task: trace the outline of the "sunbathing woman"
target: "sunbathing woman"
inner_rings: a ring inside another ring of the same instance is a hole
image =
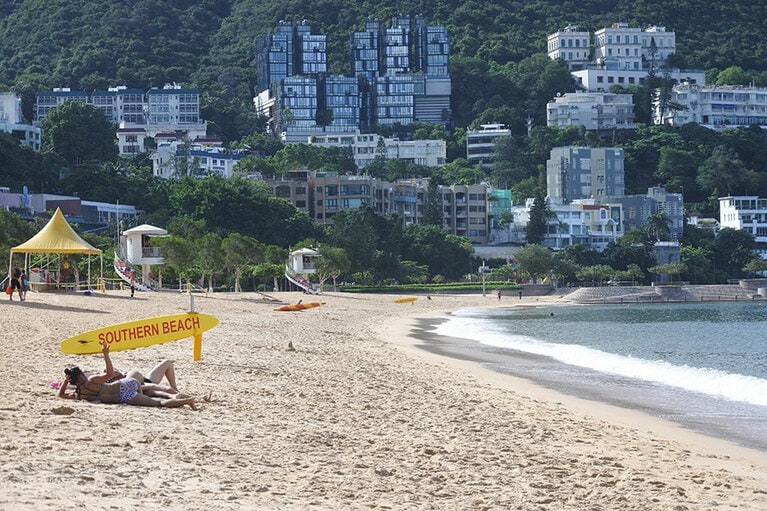
[[[162,407],[178,407],[189,405],[192,409],[196,409],[195,402],[196,398],[176,393],[172,396],[168,392],[166,399],[156,399],[142,392],[143,381],[141,382],[136,378],[122,374],[114,370],[109,353],[109,344],[104,344],[102,348],[106,366],[103,374],[87,376],[77,367],[65,370],[66,378],[59,390],[59,397],[70,399],[81,399],[109,404],[115,404],[119,403],[139,406]],[[65,393],[69,384],[75,385],[76,389],[73,393]]]

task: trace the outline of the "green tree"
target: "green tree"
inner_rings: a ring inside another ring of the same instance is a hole
[[[116,127],[108,121],[101,110],[91,105],[77,101],[68,101],[49,111],[41,123],[41,127],[43,139],[42,147],[44,151],[54,152],[62,157],[71,165],[79,165],[85,162],[111,162],[116,160],[118,156],[118,150],[115,135]]]
[[[425,198],[423,218],[423,223],[427,225],[433,225],[442,226],[443,222],[443,203],[442,194],[439,188],[439,186],[433,183],[429,183]]]
[[[225,266],[225,259],[222,247],[222,240],[221,236],[215,233],[208,233],[195,242],[196,260],[196,266],[201,270],[201,278],[204,282],[204,277],[208,275],[208,290],[213,292],[213,279],[216,273],[220,273]]]
[[[285,265],[277,264],[270,262],[265,262],[256,265],[250,266],[250,275],[254,278],[262,281],[272,279],[273,283],[272,287],[274,291],[278,291],[278,279],[284,275],[285,271]]]
[[[524,273],[536,279],[540,279],[545,277],[551,273],[555,265],[555,259],[552,251],[536,244],[529,243],[514,254],[514,259],[520,270]]]
[[[182,280],[186,280],[188,286],[197,273],[195,265],[195,251],[193,242],[184,237],[171,235],[170,236],[157,238],[156,243],[160,245],[165,263],[165,267],[178,277],[179,289],[183,289],[182,284]]]
[[[451,280],[458,280],[470,267],[470,259],[473,249],[467,238],[446,233],[440,226],[409,224],[403,231],[402,261],[412,261],[420,265],[426,265],[429,269],[429,277],[439,274]]]
[[[333,281],[333,285],[334,291],[337,291],[337,278],[351,268],[351,264],[344,250],[340,248],[327,246],[322,246],[319,251],[321,257],[317,259],[316,266],[316,272],[319,279],[320,289],[322,290],[325,281],[330,277]]]
[[[671,278],[671,282],[674,282],[676,276],[678,281],[679,276],[687,271],[688,269],[685,263],[681,262],[674,262],[665,264],[654,266],[647,270],[659,276],[667,275]]]
[[[746,169],[743,163],[730,147],[718,146],[713,151],[710,157],[703,162],[698,171],[696,182],[704,192],[710,192],[717,191],[721,194],[728,195],[739,194],[747,194],[749,190],[756,189],[756,176],[754,171]]]
[[[576,272],[576,278],[580,281],[589,281],[593,284],[601,284],[614,276],[615,270],[608,265],[598,264],[599,265],[588,266],[579,268]]]
[[[545,198],[539,195],[535,199],[530,209],[529,220],[526,228],[527,240],[528,244],[534,244],[539,245],[544,241],[547,230],[548,221],[547,206],[547,202]]]
[[[262,251],[259,246],[258,242],[253,238],[236,233],[231,233],[221,241],[221,249],[223,253],[225,265],[233,271],[234,275],[234,292],[241,292],[240,280],[247,267],[258,262],[262,255]]]
[[[713,272],[713,252],[707,248],[683,245],[680,250],[680,261],[685,264],[687,269],[681,276],[682,279],[695,285],[700,284],[713,284],[715,280]]]
[[[668,241],[670,236],[670,225],[671,221],[668,216],[668,214],[664,209],[658,212],[649,216],[647,220],[647,227],[649,238],[658,241]]]
[[[744,275],[743,270],[751,261],[757,257],[753,250],[756,248],[754,237],[750,232],[741,229],[723,228],[719,232],[714,244],[714,263],[716,271],[721,273],[727,278],[738,278]]]

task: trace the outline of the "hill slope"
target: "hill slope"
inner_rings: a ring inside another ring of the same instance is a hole
[[[721,69],[734,65],[760,72],[767,70],[767,26],[763,22],[763,6],[758,2],[739,0],[712,3],[695,0],[588,0],[581,2],[554,0],[523,1],[504,0],[380,1],[317,0],[311,3],[295,0],[202,0],[190,5],[179,0],[140,0],[133,2],[111,2],[103,0],[31,0],[5,3],[0,16],[0,89],[12,89],[24,98],[25,113],[30,116],[35,91],[60,86],[89,90],[120,84],[145,88],[175,81],[196,86],[205,92],[204,103],[217,129],[230,138],[248,131],[255,123],[248,113],[255,80],[253,65],[254,40],[272,30],[278,20],[309,20],[315,32],[329,34],[329,68],[336,74],[346,74],[348,34],[362,28],[365,18],[376,17],[385,20],[398,13],[424,14],[430,22],[448,26],[453,60],[461,64],[478,62],[497,71],[545,51],[547,35],[571,22],[591,31],[620,20],[635,26],[661,25],[677,33],[678,55],[686,68]],[[487,90],[460,90],[467,97],[458,110],[486,98]],[[476,113],[458,111],[457,118],[464,123]]]

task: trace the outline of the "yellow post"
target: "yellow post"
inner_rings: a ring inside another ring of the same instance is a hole
[[[198,362],[201,358],[202,342],[202,333],[195,333],[193,343],[193,360]]]

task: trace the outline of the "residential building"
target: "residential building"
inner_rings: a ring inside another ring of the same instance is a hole
[[[487,242],[489,226],[487,209],[488,199],[488,186],[484,183],[474,185],[456,185],[439,187],[443,200],[443,228],[452,234],[468,238],[471,243],[483,244]]]
[[[558,250],[574,245],[584,245],[599,251],[604,250],[610,242],[615,242],[624,232],[622,225],[622,218],[623,212],[620,204],[602,204],[592,199],[579,199],[569,203],[565,203],[555,200],[550,201],[548,205],[551,214],[547,222],[547,228],[542,245],[553,250]],[[514,234],[514,242],[523,243],[527,240],[525,230],[529,220],[529,214],[534,202],[533,198],[527,198],[524,205],[512,207],[513,219],[513,226],[511,230]]]
[[[158,142],[156,150],[152,152],[153,174],[158,177],[169,178],[188,176],[202,177],[212,175],[216,175],[227,178],[232,177],[234,166],[247,155],[239,153],[230,153],[222,147],[220,140],[213,141],[208,139],[202,139],[191,142],[187,139],[175,138],[173,134],[158,135]]]
[[[357,169],[363,169],[377,158],[398,159],[424,166],[433,167],[443,165],[446,160],[446,142],[442,140],[413,140],[405,141],[394,138],[386,138],[376,134],[362,134],[358,131],[353,133],[331,134],[325,134],[308,137],[308,144],[324,147],[350,147]]]
[[[95,91],[89,95],[84,92],[74,92],[69,89],[57,89],[47,92],[38,92],[36,97],[35,114],[35,125],[38,126],[50,110],[68,101],[78,101],[92,105],[104,112],[105,118],[119,126],[116,133],[120,155],[129,155],[146,152],[149,139],[153,139],[159,134],[171,132],[184,135],[191,140],[207,137],[207,123],[200,117],[199,90],[183,88],[175,84],[167,84],[162,88],[153,88],[145,92],[121,86],[110,88],[106,91]]]
[[[73,91],[69,88],[55,88],[51,91],[37,92],[36,96],[34,120],[34,125],[39,127],[42,121],[49,111],[68,101],[78,101],[84,103],[89,103],[89,98],[87,93],[83,91]]]
[[[364,130],[373,125],[411,124],[415,121],[445,123],[449,120],[451,84],[447,66],[449,49],[445,27],[428,25],[423,17],[395,16],[387,29],[377,20],[368,20],[363,31],[353,33],[350,38],[351,72],[348,77],[327,74],[325,35],[311,34],[309,23],[292,24],[280,21],[275,33],[260,38],[256,45],[259,94],[253,99],[256,112],[269,117],[270,132],[288,142],[300,142],[313,135]]]
[[[375,191],[375,209],[378,213],[386,215],[391,214],[396,214],[402,219],[403,225],[418,224],[423,224],[424,209],[430,185],[430,178],[418,178],[416,179],[398,180],[394,183],[378,182]]]
[[[669,224],[669,235],[672,240],[680,239],[683,235],[684,225],[684,217],[683,196],[679,193],[669,193],[662,187],[649,187],[646,195],[631,195],[610,198],[611,203],[619,204],[623,207],[624,216],[623,221],[624,231],[647,227],[649,217],[662,211],[666,213]]]
[[[372,206],[374,202],[374,191],[376,184],[376,179],[368,176],[343,176],[333,173],[317,173],[311,181],[312,190],[310,211],[314,220],[320,223],[331,224],[336,213],[343,210],[355,210],[364,205]]]
[[[511,130],[499,123],[482,124],[479,129],[469,129],[466,134],[467,154],[468,161],[473,165],[483,167],[489,165],[494,161],[495,151],[495,144],[501,137],[511,137]]]
[[[297,208],[311,217],[313,217],[311,206],[310,181],[312,176],[310,171],[300,170],[302,171],[290,171],[284,176],[277,178],[264,179],[271,193],[277,197],[289,201]]]
[[[587,91],[606,91],[613,85],[628,87],[635,85],[644,85],[650,70],[660,75],[659,70],[665,66],[665,62],[670,55],[676,52],[676,34],[660,26],[652,26],[643,30],[637,27],[631,27],[626,23],[617,23],[594,32],[594,45],[593,54],[590,61],[585,61],[583,50],[584,38],[588,41],[588,33],[579,31],[577,27],[571,26],[548,36],[548,56],[553,59],[561,58],[567,61],[573,75],[581,87]],[[705,73],[701,70],[668,69],[669,77],[678,82],[686,81],[694,83],[705,84]]]
[[[587,31],[581,31],[578,26],[568,24],[565,28],[548,36],[548,45],[547,47],[548,55],[552,60],[561,59],[566,61],[571,71],[582,69],[587,66],[591,59],[590,46],[591,34]]]
[[[39,151],[41,147],[41,131],[39,127],[24,123],[21,107],[21,99],[12,94],[0,94],[0,131],[8,133],[18,140],[21,144],[29,146],[34,150]]]
[[[647,70],[608,69],[603,66],[594,65],[581,70],[573,71],[572,74],[580,87],[587,91],[607,91],[613,85],[618,85],[622,87],[629,87],[635,85],[645,85],[648,74]],[[705,72],[701,70],[671,69],[668,77],[679,83],[684,82],[705,84]]]
[[[757,245],[756,251],[762,259],[767,260],[767,198],[761,198],[757,196],[728,196],[719,198],[720,210],[719,224],[721,229],[728,228],[745,230],[753,235]]]
[[[633,95],[602,92],[577,92],[559,95],[551,102],[547,103],[547,125],[560,127],[575,126],[583,126],[586,130],[593,131],[620,129],[636,129],[633,105]]]
[[[552,148],[550,158],[547,162],[547,193],[550,200],[566,203],[579,199],[594,199],[604,202],[609,201],[611,197],[619,197],[624,195],[625,186],[624,171],[624,154],[622,148],[599,148],[571,147]]]
[[[668,124],[674,126],[679,126],[689,123],[696,123],[711,129],[719,130],[727,128],[757,125],[767,128],[767,88],[725,85],[721,86],[702,86],[689,83],[681,83],[673,87],[669,102],[680,107],[668,108],[662,112],[656,102],[653,121],[657,124]]]

